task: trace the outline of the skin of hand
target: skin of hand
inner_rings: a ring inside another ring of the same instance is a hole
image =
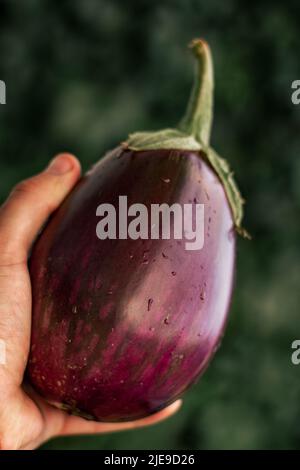
[[[102,423],[87,421],[81,418],[69,415],[49,405],[32,390],[28,384],[24,384],[23,379],[29,354],[32,304],[30,278],[27,264],[30,248],[41,228],[51,214],[62,202],[80,177],[81,170],[78,160],[72,155],[64,153],[53,159],[45,171],[18,184],[0,209],[0,341],[5,347],[5,361],[0,362],[0,450],[34,449],[52,437],[66,435],[104,433],[133,429],[154,424],[166,419],[177,411],[181,404],[180,399],[168,407],[146,418],[130,422],[120,423]]]

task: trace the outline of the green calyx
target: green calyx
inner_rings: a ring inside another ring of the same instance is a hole
[[[210,50],[208,45],[204,40],[196,39],[191,42],[190,47],[196,59],[196,69],[194,85],[185,115],[176,128],[169,128],[154,132],[139,132],[131,134],[123,145],[125,147],[136,151],[166,149],[174,149],[188,151],[202,151],[202,154],[222,182],[232,211],[235,227],[238,233],[245,237],[249,237],[246,231],[242,228],[243,208],[244,201],[234,180],[233,175],[226,160],[220,157],[209,145],[213,113],[213,68]]]

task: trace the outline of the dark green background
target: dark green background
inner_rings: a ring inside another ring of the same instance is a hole
[[[212,140],[214,147],[230,161],[247,201],[245,224],[253,236],[253,242],[239,241],[236,286],[228,328],[222,346],[204,377],[185,397],[183,409],[167,422],[145,430],[95,437],[64,438],[47,443],[46,448],[93,449],[125,449],[300,448],[300,368],[291,364],[291,342],[300,337],[300,236],[300,139],[299,134],[300,108],[291,104],[291,81],[300,78],[300,1],[263,1],[256,2],[185,0],[162,1],[154,0],[74,0],[57,2],[44,0],[0,1],[0,78],[7,83],[7,104],[0,107],[0,195],[3,200],[15,182],[40,170],[57,151],[68,150],[78,155],[85,169],[132,131],[173,126],[181,116],[190,90],[192,75],[192,60],[185,47],[192,37],[202,36],[210,43],[214,56],[216,80],[215,119]]]

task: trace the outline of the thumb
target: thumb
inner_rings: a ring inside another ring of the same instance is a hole
[[[65,153],[59,155],[51,161],[45,171],[29,179],[23,181],[16,186],[9,197],[0,210],[0,264],[20,263],[26,261],[27,257],[28,251],[38,232],[48,217],[61,203],[75,184],[80,175],[80,165],[78,161],[74,156]]]

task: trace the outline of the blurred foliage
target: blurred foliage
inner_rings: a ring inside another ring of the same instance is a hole
[[[239,241],[236,287],[227,331],[222,346],[205,375],[185,397],[183,409],[169,421],[149,429],[103,436],[56,439],[43,447],[50,449],[223,449],[300,448],[300,368],[291,364],[291,342],[300,336],[300,216],[300,141],[299,136],[300,108],[291,104],[291,81],[300,78],[299,49],[300,6],[298,1],[263,0],[250,2],[203,0],[74,0],[55,2],[48,0],[0,1],[0,78],[7,83],[7,104],[0,107],[0,198],[4,199],[14,183],[42,169],[55,152],[67,150],[77,154],[85,169],[132,131],[175,125],[184,110],[192,79],[192,61],[185,48],[192,37],[202,36],[210,43],[214,56],[216,80],[215,119],[212,141],[216,149],[230,160],[247,201],[245,225],[253,235],[253,242]]]

